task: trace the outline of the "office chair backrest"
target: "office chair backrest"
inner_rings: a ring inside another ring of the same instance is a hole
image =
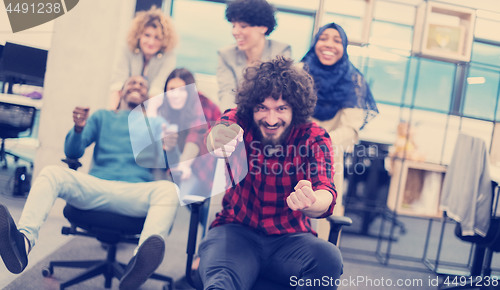
[[[489,173],[489,161],[485,142],[482,139],[462,134],[460,134],[457,139],[452,159],[448,167],[443,183],[441,202],[440,207],[448,216],[461,224],[462,234],[472,236],[476,234],[485,237],[488,229],[492,204],[492,194],[491,181]]]
[[[33,126],[36,113],[36,108],[29,106],[22,105],[2,102],[0,102],[0,138],[16,138],[18,134],[27,130],[31,130]]]

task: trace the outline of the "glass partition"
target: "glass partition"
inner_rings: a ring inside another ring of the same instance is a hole
[[[231,44],[234,40],[231,34],[231,24],[226,21],[224,12],[226,7],[224,3],[190,0],[177,0],[173,2],[172,12],[172,16],[175,22],[176,28],[180,38],[180,43],[177,49],[177,66],[185,67],[195,72],[210,74],[215,74],[217,63],[217,50],[227,45]]]
[[[414,105],[416,108],[425,109],[446,113],[449,111],[451,98],[453,90],[453,83],[455,75],[455,65],[450,63],[421,59],[420,68],[417,76],[418,80],[415,96]]]
[[[493,121],[495,116],[495,110],[498,102],[498,98],[500,78],[500,71],[496,71],[472,65],[467,78],[467,86],[463,109],[463,115],[466,116],[489,120]]]

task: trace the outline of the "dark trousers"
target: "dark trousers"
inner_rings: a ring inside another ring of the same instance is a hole
[[[337,289],[335,282],[340,276],[342,272],[342,258],[340,252],[336,246],[309,233],[302,233],[278,235],[265,235],[245,226],[234,224],[228,224],[210,229],[199,248],[200,264],[199,270],[205,289],[243,290],[251,289],[257,279],[267,279],[279,284],[300,289]]]

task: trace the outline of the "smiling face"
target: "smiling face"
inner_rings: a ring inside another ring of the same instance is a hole
[[[335,64],[338,60],[342,58],[344,51],[344,49],[341,36],[337,30],[332,28],[328,28],[320,35],[317,42],[315,46],[315,52],[320,62],[324,65],[330,66]]]
[[[123,101],[126,104],[130,110],[134,108],[148,99],[148,90],[149,86],[147,80],[140,76],[132,76],[127,80],[122,89],[120,93]]]
[[[265,40],[265,34],[268,28],[264,26],[251,26],[245,22],[232,22],[233,26],[232,31],[233,37],[235,38],[238,49],[245,51],[249,50],[258,45],[259,41]]]
[[[262,135],[263,143],[277,145],[283,142],[286,137],[289,130],[293,115],[291,106],[280,97],[277,101],[271,97],[267,97],[264,102],[255,107],[253,116],[255,125],[256,125]]]
[[[139,39],[139,46],[145,57],[149,58],[155,55],[160,51],[162,44],[162,39],[163,41],[161,30],[160,28],[155,28],[151,26],[147,26],[144,30]]]
[[[166,96],[171,108],[175,110],[180,110],[185,106],[188,96],[188,92],[186,87],[186,83],[180,78],[173,78],[168,81],[166,90],[167,88]]]

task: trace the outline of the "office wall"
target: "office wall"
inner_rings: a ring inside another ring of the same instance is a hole
[[[53,21],[48,22],[44,24],[34,27],[33,28],[15,33],[12,33],[10,25],[8,16],[6,10],[0,9],[0,44],[3,45],[7,42],[11,42],[34,47],[49,50],[52,36],[53,26]]]
[[[109,82],[116,51],[125,41],[125,35],[134,13],[135,0],[86,0],[79,1],[78,5],[67,14],[55,20],[50,48],[48,56],[44,88],[43,107],[41,111],[39,135],[40,146],[36,153],[34,175],[35,177],[44,166],[52,164],[61,164],[60,159],[64,157],[63,149],[64,139],[69,129],[73,126],[72,117],[72,111],[75,106],[90,106],[92,111],[101,108],[105,108],[108,103]],[[90,153],[83,160],[85,166],[82,171],[89,169]]]

